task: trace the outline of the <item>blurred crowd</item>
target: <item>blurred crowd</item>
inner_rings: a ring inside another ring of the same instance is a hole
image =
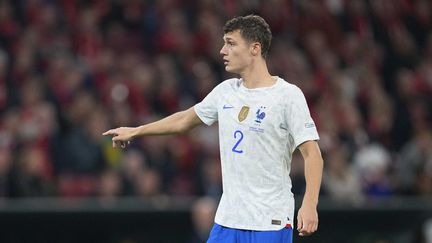
[[[110,138],[101,135],[105,130],[120,126],[135,126],[150,122],[191,106],[198,102],[221,81],[232,76],[225,72],[219,51],[222,46],[222,25],[231,17],[252,13],[262,15],[270,24],[274,37],[268,60],[270,72],[300,87],[305,94],[321,137],[320,142],[325,162],[322,193],[334,199],[350,203],[360,203],[370,197],[386,197],[403,195],[432,196],[432,2],[428,0],[246,0],[242,1],[226,0],[91,0],[0,0],[0,198],[53,196],[62,197],[99,197],[109,199],[127,196],[148,198],[171,196],[204,196],[216,199],[221,195],[221,182],[217,126],[208,127],[202,126],[185,135],[138,138],[125,150],[112,149]],[[304,189],[303,164],[300,154],[295,153],[292,166],[293,192],[301,195]]]

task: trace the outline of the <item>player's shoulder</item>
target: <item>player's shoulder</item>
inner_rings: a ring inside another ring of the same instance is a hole
[[[237,78],[229,78],[231,79],[227,79],[222,82],[221,85],[232,87],[239,87],[241,82],[241,79]]]
[[[230,90],[234,90],[239,88],[241,81],[239,78],[231,78],[223,81],[214,88],[225,91]]]
[[[282,92],[287,92],[293,94],[303,94],[302,90],[296,85],[287,81],[282,78],[279,77],[280,83],[280,88],[284,91]]]

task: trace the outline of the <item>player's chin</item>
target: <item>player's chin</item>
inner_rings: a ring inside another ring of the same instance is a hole
[[[233,66],[226,65],[225,68],[226,71],[232,73],[238,73],[235,71],[237,70],[232,67]]]

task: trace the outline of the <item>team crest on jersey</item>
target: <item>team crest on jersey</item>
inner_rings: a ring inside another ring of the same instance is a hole
[[[256,118],[255,122],[260,123],[261,123],[264,118],[265,118],[266,114],[265,112],[260,109],[264,109],[266,108],[261,106],[256,112]]]
[[[264,133],[264,129],[261,125],[265,117],[266,117],[266,113],[263,111],[267,108],[264,106],[260,106],[255,113],[256,116],[254,121],[256,122],[251,126],[249,127],[249,131],[257,132],[260,133]]]
[[[251,109],[247,106],[243,106],[240,111],[238,115],[238,120],[241,122],[245,120],[249,112],[249,109]]]

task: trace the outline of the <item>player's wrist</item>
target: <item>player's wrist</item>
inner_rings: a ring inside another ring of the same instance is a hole
[[[303,206],[311,207],[316,208],[318,204],[318,200],[316,200],[305,197],[303,200],[302,205]]]
[[[137,137],[139,137],[142,132],[141,133],[142,127],[143,126],[138,126],[140,127],[136,127],[132,129],[131,134],[131,139],[133,139]]]

